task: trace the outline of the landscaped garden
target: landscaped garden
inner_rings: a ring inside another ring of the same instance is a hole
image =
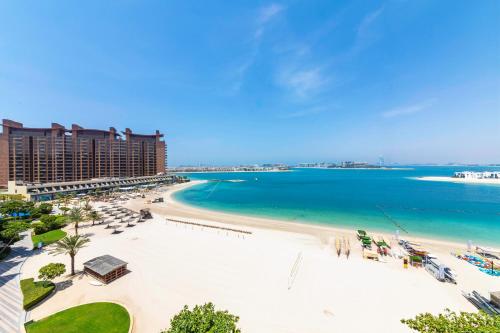
[[[47,297],[54,290],[55,286],[51,281],[37,281],[35,282],[33,278],[29,278],[20,281],[21,288],[23,295],[23,305],[24,309],[28,309],[33,307]]]
[[[50,231],[46,232],[39,235],[34,235],[33,233],[32,238],[33,245],[35,248],[40,241],[44,246],[47,245],[54,243],[63,238],[68,234],[64,231],[60,229]]]
[[[114,303],[104,302],[98,302],[77,306],[54,314],[50,316],[34,322],[26,324],[26,329],[27,333],[51,333],[55,332],[74,333],[88,332],[97,333],[128,333],[130,325],[130,316],[126,309],[120,305]]]

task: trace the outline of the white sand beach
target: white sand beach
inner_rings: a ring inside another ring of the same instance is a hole
[[[475,267],[450,255],[450,251],[459,249],[465,245],[421,239],[417,240],[458,273],[458,285],[439,282],[422,268],[403,268],[401,260],[389,257],[383,262],[373,262],[362,258],[360,246],[352,231],[215,212],[184,205],[171,199],[173,192],[198,183],[193,182],[168,187],[166,192],[151,195],[150,198],[165,196],[165,203],[145,204],[148,198],[129,200],[123,205],[136,211],[145,207],[150,208],[154,218],[131,228],[124,228],[122,233],[114,235],[102,225],[81,227],[80,233],[89,235],[91,242],[76,256],[76,268],[81,271],[83,262],[100,255],[109,254],[128,262],[129,273],[105,286],[90,285],[92,278],[80,274],[71,280],[72,285],[56,293],[30,313],[31,319],[39,319],[65,308],[94,301],[116,301],[127,306],[134,318],[134,332],[154,333],[168,327],[170,319],[186,304],[190,306],[211,301],[220,309],[225,309],[240,317],[239,325],[243,333],[366,332],[411,332],[399,319],[411,317],[421,312],[442,312],[446,307],[454,310],[475,311],[474,307],[461,295],[461,290],[477,290],[485,295],[490,291],[500,289],[499,279],[482,273]],[[49,255],[45,250],[28,259],[23,268],[22,278],[36,277],[38,269],[49,262],[64,262],[69,267],[69,257]],[[348,237],[353,251],[349,258],[336,256],[334,242],[335,237]],[[252,234],[246,234],[165,221],[166,217],[175,219],[243,230]],[[69,280],[66,276],[57,281]]]
[[[489,178],[481,179],[466,178],[444,177],[431,176],[428,176],[424,177],[418,177],[417,179],[419,180],[428,181],[451,182],[456,183],[473,184],[496,185],[500,185],[500,179]]]

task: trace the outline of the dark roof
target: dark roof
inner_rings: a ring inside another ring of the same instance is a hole
[[[90,260],[84,263],[84,267],[89,269],[103,276],[118,268],[127,264],[127,263],[121,260],[110,255],[103,255]]]

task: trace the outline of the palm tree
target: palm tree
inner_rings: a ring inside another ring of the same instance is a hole
[[[81,236],[77,235],[71,235],[66,237],[56,242],[52,249],[51,248],[50,254],[68,254],[71,259],[71,275],[75,275],[74,263],[74,259],[76,255],[80,249],[86,246],[85,244],[91,241],[86,237]]]
[[[90,205],[90,200],[86,199],[84,202],[82,209],[83,209],[83,210],[87,215],[91,212],[93,208],[91,204]]]
[[[74,223],[75,229],[75,235],[78,235],[78,227],[79,223],[84,221],[84,214],[82,213],[82,209],[78,207],[73,207],[70,211],[68,216],[70,221],[73,223]]]
[[[98,211],[93,210],[87,215],[90,220],[92,220],[92,225],[94,225],[96,220],[100,220],[102,217],[102,215],[97,212]]]

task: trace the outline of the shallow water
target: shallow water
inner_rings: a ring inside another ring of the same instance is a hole
[[[398,228],[402,237],[406,234],[457,241],[471,240],[478,244],[500,246],[500,186],[492,185],[461,184],[445,182],[423,181],[414,178],[424,176],[450,176],[456,171],[468,170],[479,171],[500,169],[491,167],[415,167],[410,170],[379,170],[295,169],[291,172],[265,173],[221,173],[187,174],[192,179],[244,180],[235,182],[211,182],[189,188],[176,194],[176,199],[188,204],[210,209],[247,215],[259,216],[304,223],[317,223],[354,229],[361,228],[394,233]]]

